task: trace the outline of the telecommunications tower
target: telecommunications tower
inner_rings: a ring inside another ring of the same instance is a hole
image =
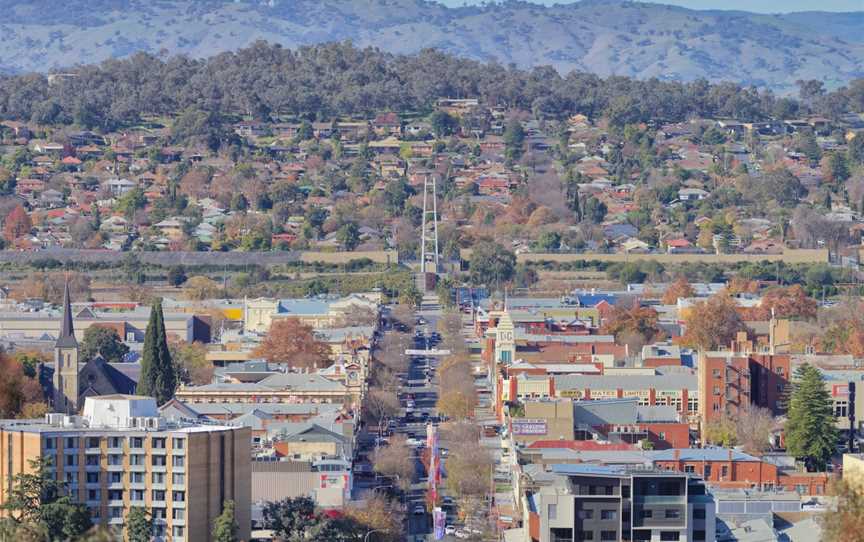
[[[437,194],[436,180],[435,175],[426,175],[424,182],[423,207],[421,238],[421,273],[439,273],[439,268]]]

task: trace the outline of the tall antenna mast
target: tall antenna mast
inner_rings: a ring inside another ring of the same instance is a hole
[[[424,181],[423,208],[421,236],[421,273],[429,272],[438,273],[439,269],[439,263],[437,197],[437,190],[436,179],[434,175],[426,175]],[[431,205],[429,200],[431,195]]]

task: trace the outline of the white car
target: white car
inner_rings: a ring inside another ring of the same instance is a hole
[[[470,534],[467,532],[463,530],[455,530],[457,531],[453,534],[459,539],[466,539],[470,538]]]
[[[455,534],[457,530],[453,525],[446,525],[444,531],[445,535],[455,535]]]
[[[407,439],[406,440],[406,444],[411,447],[416,448],[422,447],[425,446],[425,441],[424,441],[420,439],[413,438],[409,438]]]
[[[426,507],[421,504],[417,504],[413,509],[413,514],[417,515],[421,515],[426,513]]]

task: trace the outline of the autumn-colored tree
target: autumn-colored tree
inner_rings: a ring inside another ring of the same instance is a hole
[[[6,240],[11,243],[20,237],[29,234],[33,226],[32,222],[26,210],[20,205],[16,205],[5,218],[4,223],[3,233]]]
[[[744,293],[754,293],[758,292],[759,288],[758,282],[741,277],[735,275],[727,284],[725,289],[728,294],[733,295]]]
[[[25,366],[17,360],[4,353],[0,353],[0,418],[13,418],[21,415],[28,404],[44,403],[45,399],[37,375],[29,376],[25,375]],[[32,414],[37,407],[33,406],[27,412]]]
[[[837,478],[829,485],[829,493],[834,499],[828,509],[819,520],[822,527],[821,540],[827,542],[860,542],[862,533],[864,533],[864,488],[854,484],[851,479]]]
[[[183,287],[186,297],[191,300],[203,300],[218,297],[222,292],[222,287],[216,281],[204,276],[193,276],[187,280]]]
[[[380,494],[376,493],[369,497],[360,505],[351,505],[345,508],[344,515],[365,528],[367,533],[375,529],[374,541],[395,542],[404,540],[404,515],[400,510],[398,506]]]
[[[703,350],[726,346],[730,344],[738,332],[744,330],[745,326],[738,311],[734,300],[721,293],[713,296],[702,302],[698,302],[688,309],[684,320],[685,332],[679,341],[682,345]]]
[[[437,407],[440,412],[449,418],[457,420],[463,420],[472,417],[477,403],[476,394],[467,393],[462,390],[453,390],[440,393],[437,403]]]
[[[789,287],[772,288],[763,295],[760,307],[760,312],[763,318],[770,318],[773,309],[773,315],[778,318],[794,318],[811,320],[817,316],[817,301],[808,296],[802,285],[797,284]]]
[[[658,316],[655,310],[649,307],[642,307],[636,304],[631,307],[615,307],[610,315],[601,327],[601,333],[615,336],[619,341],[625,336],[631,339],[633,335],[641,336],[643,343],[652,342],[661,332],[658,322]]]
[[[285,363],[297,368],[316,368],[325,366],[328,362],[330,351],[329,346],[317,339],[311,326],[305,324],[294,318],[274,320],[266,336],[260,345],[255,351],[255,355],[263,358],[272,363]]]
[[[669,285],[663,295],[662,302],[667,305],[676,304],[679,298],[686,298],[693,297],[695,293],[688,280],[682,275],[677,278],[671,283]]]
[[[485,495],[489,490],[491,473],[494,462],[488,451],[482,447],[478,448],[474,443],[454,443],[450,449],[446,466],[447,477],[446,482],[447,488],[460,499]]]
[[[730,447],[737,444],[737,440],[736,421],[730,416],[725,414],[717,419],[708,421],[702,429],[701,433],[704,443],[709,444],[726,447]]]
[[[179,378],[185,383],[195,385],[202,385],[210,383],[214,372],[213,363],[206,359],[206,348],[200,342],[188,343],[183,341],[180,341],[169,344],[169,348],[171,357],[175,364]]]

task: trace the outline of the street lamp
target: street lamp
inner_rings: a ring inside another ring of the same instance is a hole
[[[368,542],[369,540],[370,535],[377,532],[380,533],[386,532],[385,530],[379,529],[373,529],[366,533],[364,537],[364,542]]]

